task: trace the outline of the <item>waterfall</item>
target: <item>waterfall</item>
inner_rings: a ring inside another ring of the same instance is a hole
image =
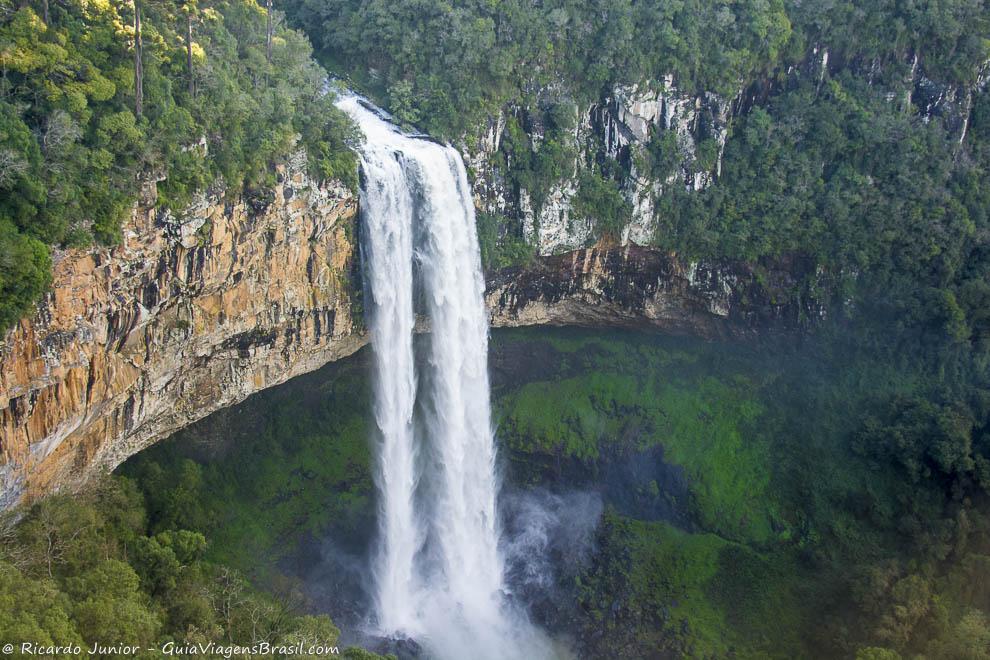
[[[407,163],[392,143],[394,133],[386,123],[369,119],[361,124],[367,139],[362,152],[364,180],[360,200],[363,212],[364,234],[362,238],[363,262],[372,265],[367,271],[368,317],[376,371],[374,412],[380,437],[375,478],[380,498],[380,550],[376,564],[377,612],[383,630],[413,634],[417,625],[412,604],[417,588],[413,558],[423,541],[422,526],[414,507],[416,484],[416,446],[414,440],[413,419],[416,391],[413,340],[415,318],[413,308],[413,232],[414,198],[405,173]],[[357,118],[369,113],[353,99],[348,99],[348,110]]]
[[[356,97],[348,96],[337,102],[365,134],[361,157],[362,258],[367,276],[367,313],[375,359],[375,415],[378,433],[376,482],[379,493],[380,540],[374,575],[378,633],[412,637],[437,658],[547,657],[546,643],[524,617],[505,602],[504,562],[500,552],[496,498],[498,489],[487,364],[488,323],[484,302],[484,286],[471,193],[463,163],[456,150],[425,138],[404,134]],[[431,327],[422,375],[417,373],[413,336],[417,299]]]

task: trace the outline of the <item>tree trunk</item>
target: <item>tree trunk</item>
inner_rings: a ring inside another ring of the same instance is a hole
[[[143,48],[141,32],[140,6],[138,0],[134,0],[134,25],[135,37],[134,62],[135,84],[135,113],[137,117],[141,117],[143,110]]]
[[[273,10],[272,5],[272,0],[266,0],[267,18],[266,47],[266,56],[267,62],[270,66],[272,60],[273,22],[273,18],[272,14]]]
[[[195,97],[194,65],[193,64],[192,37],[192,23],[193,19],[191,10],[187,14],[186,37],[187,62],[188,74],[188,89],[190,97]]]
[[[49,0],[42,0],[43,16],[43,20],[46,25],[50,24]]]

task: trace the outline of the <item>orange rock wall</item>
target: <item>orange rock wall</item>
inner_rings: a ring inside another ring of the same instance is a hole
[[[365,340],[352,315],[351,291],[356,290],[356,197],[336,183],[319,186],[306,176],[304,154],[298,154],[279,170],[280,183],[261,197],[226,200],[220,195],[201,197],[179,217],[153,209],[154,185],[149,186],[127,225],[121,246],[70,251],[56,255],[53,287],[34,315],[9,331],[0,344],[0,508],[51,491],[78,486],[98,471],[111,469],[133,453],[193,421],[256,392],[355,351]]]

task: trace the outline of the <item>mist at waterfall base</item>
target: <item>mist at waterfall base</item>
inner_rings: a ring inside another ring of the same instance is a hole
[[[501,655],[494,648],[489,655],[505,658],[540,658],[539,652],[547,650],[547,638],[539,634],[539,646],[526,648],[525,634],[534,632],[529,612],[554,636],[547,657],[566,658],[575,657],[566,638],[571,632],[567,619],[574,606],[572,585],[578,574],[588,567],[597,548],[595,535],[604,507],[602,495],[594,490],[556,490],[505,485],[501,491],[499,513],[503,526],[501,546],[505,564],[506,619],[513,635],[518,631],[525,638],[508,643]],[[303,580],[314,612],[329,612],[341,630],[342,645],[359,645],[379,652],[396,654],[400,660],[434,656],[447,657],[444,650],[431,645],[423,636],[411,640],[394,638],[386,639],[376,622],[369,620],[369,609],[373,609],[375,555],[367,553],[364,545],[347,547],[332,535],[324,537],[302,557],[295,558],[291,573]],[[461,652],[460,658],[488,657],[479,647],[486,641],[473,639],[470,651],[464,652],[451,648],[451,652]],[[446,618],[439,625],[453,625]]]
[[[372,568],[373,625],[377,635],[412,639],[430,656],[440,658],[566,657],[511,598],[497,507],[498,481],[487,366],[488,332],[483,280],[471,193],[463,163],[454,148],[403,133],[362,100],[350,95],[338,103],[356,122],[366,138],[359,151],[362,166],[361,217],[366,309],[374,356],[375,393],[373,407],[377,429],[375,478],[379,500],[379,533]],[[429,318],[426,359],[417,361],[414,338],[417,311]],[[525,548],[532,557],[540,533],[509,539],[508,550]],[[529,515],[545,531],[553,515],[530,507]],[[531,578],[542,570],[533,562],[521,574]]]

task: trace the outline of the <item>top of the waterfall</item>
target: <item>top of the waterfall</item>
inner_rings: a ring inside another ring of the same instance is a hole
[[[417,131],[405,131],[396,122],[393,116],[364,97],[346,90],[340,90],[336,105],[353,117],[359,115],[361,110],[373,116],[384,129],[407,138],[431,142],[445,148],[450,148],[450,145],[430,135]],[[367,126],[363,124],[362,128],[367,136]]]

